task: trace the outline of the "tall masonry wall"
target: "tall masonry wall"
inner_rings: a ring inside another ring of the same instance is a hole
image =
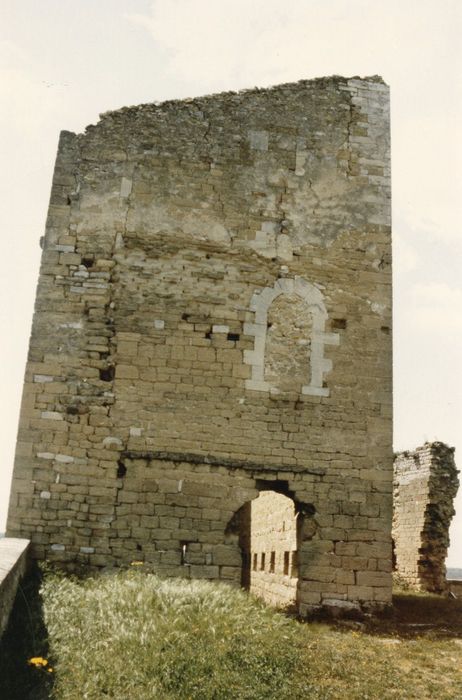
[[[165,575],[221,579],[240,585],[243,560],[239,512],[273,480],[293,498],[300,523],[297,605],[302,614],[318,606],[382,605],[390,600],[392,477],[391,401],[391,317],[389,114],[389,90],[380,78],[330,78],[123,109],[105,114],[83,134],[60,134],[25,381],[8,523],[8,535],[31,538],[33,556],[57,561],[71,569],[79,565],[98,567],[144,559]]]
[[[458,474],[454,459],[454,449],[440,442],[426,443],[414,451],[398,453],[394,462],[394,492],[393,535],[395,562],[395,569],[400,578],[414,589],[440,593],[447,590],[445,561],[449,544],[449,526],[455,512],[453,504],[459,485]]]

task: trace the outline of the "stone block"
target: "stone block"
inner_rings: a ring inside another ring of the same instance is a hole
[[[356,575],[356,583],[360,586],[375,586],[384,588],[390,585],[390,578],[389,574],[382,572],[376,572],[370,571],[364,572],[358,571]]]
[[[203,578],[208,579],[219,579],[219,566],[214,566],[202,565],[204,566],[191,565],[190,569],[191,577],[199,579]]]
[[[241,553],[234,547],[223,545],[219,545],[214,547],[213,552],[213,563],[219,566],[238,567],[240,568],[242,564]]]

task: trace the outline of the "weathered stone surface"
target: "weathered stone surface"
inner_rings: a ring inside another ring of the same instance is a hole
[[[15,538],[0,538],[0,637],[5,631],[17,591],[18,586],[21,579],[25,574],[27,566],[27,552],[29,545],[29,541]]]
[[[394,497],[393,534],[395,565],[396,572],[409,586],[418,590],[441,593],[447,590],[445,561],[449,544],[449,526],[454,513],[453,501],[457,493],[459,483],[454,458],[454,449],[440,442],[428,443],[411,452],[406,451],[397,455],[394,462]]]
[[[62,132],[55,168],[24,391],[8,526],[9,534],[31,538],[33,556],[50,558],[70,568],[80,564],[103,566],[139,559],[151,562],[161,574],[218,578],[240,585],[244,552],[237,520],[269,482],[281,482],[297,506],[298,550],[297,606],[302,613],[336,599],[357,605],[390,599],[392,453],[391,438],[391,328],[389,93],[382,80],[337,77],[108,112],[82,135]]]

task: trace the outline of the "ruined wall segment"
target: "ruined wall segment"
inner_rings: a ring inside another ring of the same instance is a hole
[[[389,93],[382,80],[335,77],[247,91],[110,111],[82,135],[62,132],[56,162],[25,382],[8,524],[10,535],[32,538],[32,554],[68,565],[104,566],[143,559],[165,574],[241,581],[242,554],[233,518],[240,508],[259,494],[258,480],[284,480],[307,519],[300,542],[298,596],[301,613],[320,605],[380,604],[390,600],[392,451],[391,442],[391,319]]]
[[[406,451],[397,455],[394,462],[394,497],[393,534],[395,561],[395,569],[400,578],[414,589],[438,593],[444,592],[447,588],[445,561],[449,544],[449,526],[455,512],[453,504],[459,485],[458,474],[454,459],[454,449],[440,442],[426,444],[411,452]]]

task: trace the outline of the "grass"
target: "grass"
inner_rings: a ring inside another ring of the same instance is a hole
[[[411,621],[417,616],[415,599],[396,608],[395,616],[386,621],[385,637],[376,627],[370,635],[365,627],[357,629],[333,628],[325,624],[301,623],[267,607],[243,593],[224,586],[201,581],[162,580],[139,569],[80,580],[48,573],[42,585],[42,594],[49,649],[42,634],[41,646],[26,652],[31,655],[49,654],[49,662],[55,669],[53,686],[42,670],[27,667],[24,651],[20,663],[42,683],[40,691],[50,695],[0,695],[8,700],[49,697],[58,700],[97,700],[108,698],[116,700],[239,700],[356,699],[383,700],[388,698],[453,700],[462,696],[462,640],[451,638],[456,629],[442,639],[429,632],[417,635],[416,628],[410,627],[411,639],[402,636],[398,626],[407,624],[404,610],[409,607]],[[457,601],[444,601],[444,610],[452,620],[462,609]]]

